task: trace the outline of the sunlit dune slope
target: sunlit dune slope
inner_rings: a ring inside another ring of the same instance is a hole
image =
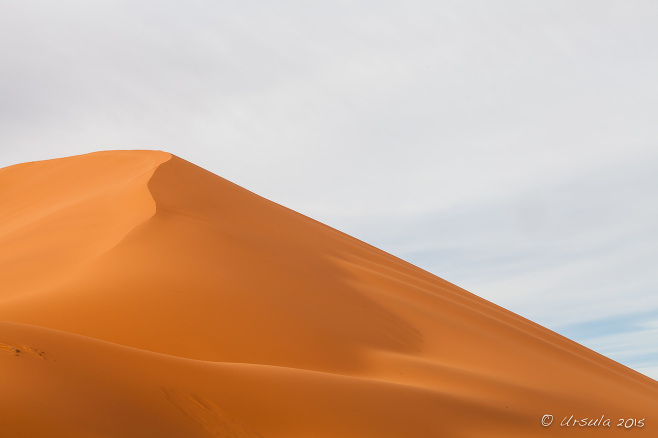
[[[658,383],[403,261],[329,227],[269,201],[177,157],[155,151],[113,151],[13,166],[0,171],[0,436],[24,437],[410,437],[611,436],[632,433],[658,437]],[[612,427],[559,426],[559,421],[573,414],[577,418],[610,418]],[[620,418],[645,419],[633,432],[615,426]],[[555,423],[547,428],[540,425],[543,414],[555,415]]]

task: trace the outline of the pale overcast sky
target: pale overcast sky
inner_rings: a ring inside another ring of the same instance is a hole
[[[366,241],[658,380],[658,2],[652,0],[450,1],[80,1],[0,1],[0,166],[108,149],[160,149],[174,153],[259,194]]]

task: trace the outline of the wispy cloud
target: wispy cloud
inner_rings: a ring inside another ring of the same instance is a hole
[[[658,346],[655,341],[658,337],[658,308],[650,312],[644,312],[639,314],[598,321],[587,326],[575,326],[567,329],[567,333],[571,333],[575,336],[583,339],[583,344],[609,357],[613,357],[619,362],[646,374],[654,379],[658,380],[658,369],[655,365],[658,360]],[[584,329],[585,333],[578,333]]]

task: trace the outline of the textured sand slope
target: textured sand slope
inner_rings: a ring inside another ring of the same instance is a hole
[[[3,407],[3,429],[15,436],[47,436],[79,436],[269,436],[273,437],[300,436],[328,437],[333,436],[435,436],[443,431],[478,430],[479,426],[454,424],[454,419],[476,414],[489,426],[507,427],[510,415],[479,401],[444,392],[368,379],[295,369],[260,365],[206,362],[156,354],[52,330],[2,322],[0,328],[5,338],[10,338],[20,354],[2,356],[4,373],[13,377],[4,385],[0,401]],[[45,345],[40,355],[27,350],[34,344]]]
[[[315,221],[262,198],[181,159],[161,151],[104,152],[0,169],[0,322],[0,426],[12,436],[122,436],[353,437],[520,436],[611,436],[631,432],[615,427],[615,418],[646,418],[641,433],[650,437],[658,431],[658,383],[392,256]],[[612,428],[541,427],[540,420],[545,413],[594,418],[603,415],[613,420]]]

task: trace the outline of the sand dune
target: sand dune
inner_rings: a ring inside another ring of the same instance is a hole
[[[0,429],[2,437],[460,437],[613,436],[631,433],[658,437],[658,383],[548,330],[380,250],[265,199],[168,153],[149,151],[113,151],[14,166],[0,170]],[[576,419],[610,418],[611,426],[559,426],[571,414]],[[616,423],[627,418],[644,420],[630,432]],[[552,426],[541,426],[543,414],[555,416]]]

